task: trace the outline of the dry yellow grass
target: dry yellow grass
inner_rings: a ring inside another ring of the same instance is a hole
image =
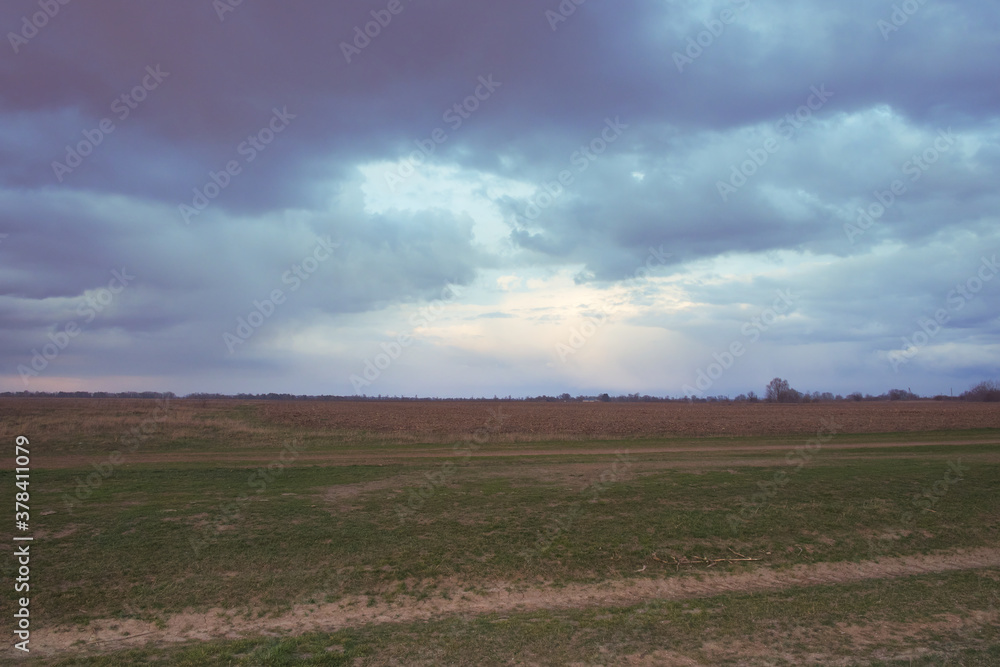
[[[291,437],[319,437],[348,442],[379,442],[384,443],[447,442],[470,437],[478,432],[488,433],[492,442],[528,442],[563,439],[677,438],[812,435],[825,423],[835,422],[838,434],[895,433],[1000,428],[1000,404],[926,401],[910,402],[848,402],[794,405],[734,403],[558,403],[494,401],[402,402],[201,400],[0,398],[0,424],[6,432],[42,438],[57,449],[80,444],[101,449],[114,449],[115,443],[146,432],[150,445],[207,440],[235,449],[269,445]]]

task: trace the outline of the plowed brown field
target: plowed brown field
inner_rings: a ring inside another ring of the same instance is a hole
[[[422,435],[443,436],[472,433],[483,428],[526,439],[561,437],[594,438],[693,436],[753,436],[815,433],[824,420],[837,422],[839,433],[908,432],[1000,427],[1000,404],[928,401],[906,402],[849,402],[806,404],[728,403],[615,403],[473,401],[429,402],[258,402],[257,411],[267,421],[296,427],[364,431],[388,435]],[[494,418],[487,410],[503,416]]]

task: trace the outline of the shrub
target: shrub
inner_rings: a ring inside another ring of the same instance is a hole
[[[983,381],[973,387],[961,395],[962,399],[970,401],[989,402],[1000,402],[1000,383],[993,381]]]

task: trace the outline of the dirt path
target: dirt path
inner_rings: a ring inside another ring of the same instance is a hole
[[[626,451],[634,455],[659,454],[713,454],[724,455],[744,452],[751,453],[792,451],[806,443],[804,438],[802,443],[763,445],[711,445],[664,447],[644,446],[624,440],[616,447],[566,447],[554,449],[534,448],[519,448],[517,444],[504,447],[485,444],[479,450],[467,454],[462,450],[460,456],[505,458],[580,455],[586,456],[595,455],[612,456]],[[353,449],[315,453],[304,452],[295,459],[298,464],[376,465],[423,458],[447,459],[459,456],[450,446],[430,448],[398,446],[388,450],[373,449],[368,451]],[[221,452],[138,452],[124,457],[127,464],[145,464],[224,463],[258,465],[273,462],[280,453],[279,449],[274,451],[257,450]],[[974,440],[970,441],[932,441],[873,443],[830,443],[823,446],[824,450],[919,448],[931,446],[951,446],[997,444],[1000,451],[1000,442],[993,440]],[[42,453],[35,458],[35,467],[45,469],[86,468],[108,455],[46,455]]]
[[[763,566],[737,575],[699,570],[700,578],[685,576],[610,582],[593,585],[574,584],[560,588],[521,588],[497,581],[481,594],[470,594],[458,589],[450,591],[452,597],[370,604],[367,597],[352,596],[331,604],[297,606],[280,617],[248,619],[232,610],[215,609],[202,613],[181,613],[168,618],[162,630],[154,624],[135,620],[105,619],[92,622],[86,629],[40,627],[32,633],[32,652],[39,656],[71,652],[102,652],[149,644],[159,644],[261,635],[293,635],[380,623],[416,621],[452,615],[472,615],[552,609],[635,605],[654,600],[671,600],[704,597],[733,592],[764,592],[799,586],[848,583],[921,574],[994,567],[1000,567],[1000,548],[981,548],[917,556],[911,556],[856,563],[821,563],[777,571]]]

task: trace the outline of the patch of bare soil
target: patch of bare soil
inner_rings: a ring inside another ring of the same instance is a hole
[[[789,452],[801,448],[802,444],[734,445],[730,444],[654,446],[626,442],[617,447],[597,446],[582,446],[575,448],[501,448],[494,445],[484,445],[474,452],[462,454],[471,458],[500,458],[572,456],[614,456],[618,454],[644,455],[657,454],[671,455],[708,454],[713,456],[670,460],[668,467],[727,467],[734,464],[767,466],[776,464],[774,459],[726,459],[724,455],[729,454]],[[383,465],[423,459],[456,459],[452,448],[421,449],[404,447],[390,451],[366,451],[362,449],[348,449],[334,452],[304,453],[296,458],[298,464],[343,465]],[[274,452],[140,452],[129,455],[128,463],[139,465],[201,463],[220,463],[250,468],[274,461]],[[934,446],[964,446],[982,444],[1000,444],[995,440],[968,440],[964,441],[925,441],[881,443],[828,443],[823,446],[824,451],[847,450],[915,448]],[[42,455],[37,458],[36,467],[47,469],[84,468],[92,464],[95,458],[90,455]]]
[[[521,588],[501,581],[483,586],[484,593],[468,593],[457,587],[445,598],[417,600],[401,597],[394,601],[371,603],[366,596],[349,596],[335,603],[296,606],[288,613],[275,617],[255,618],[256,614],[241,614],[232,610],[216,609],[198,613],[181,613],[165,619],[163,626],[137,620],[105,619],[93,621],[88,627],[39,628],[32,635],[33,650],[42,655],[78,651],[98,652],[152,643],[169,643],[262,635],[295,635],[313,631],[327,631],[376,623],[416,621],[451,615],[470,615],[537,610],[634,605],[649,601],[697,598],[729,593],[772,591],[797,586],[851,583],[868,580],[1000,566],[1000,548],[983,548],[853,563],[822,563],[777,570],[763,567],[736,574],[699,571],[700,577],[676,576],[665,578],[608,582],[594,585],[574,584],[558,588]]]
[[[886,661],[911,660],[933,653],[928,646],[945,641],[951,650],[959,651],[962,647],[956,638],[972,637],[978,629],[996,625],[1000,619],[1000,612],[991,611],[974,611],[963,617],[948,613],[932,621],[908,622],[883,622],[875,624],[857,625],[838,623],[834,627],[806,628],[767,628],[746,639],[728,639],[724,642],[707,640],[701,647],[701,653],[709,657],[711,665],[740,659],[740,664],[757,665],[771,665],[777,656],[792,664],[848,667],[858,664],[858,657]]]
[[[623,656],[614,656],[610,654],[601,657],[602,663],[570,663],[571,667],[590,667],[594,664],[616,664],[634,667],[699,667],[707,664],[685,656],[677,652],[665,650],[656,650],[649,653],[639,654],[631,654]]]
[[[416,478],[412,475],[399,475],[383,479],[357,483],[340,484],[326,488],[322,494],[322,498],[329,509],[336,511],[346,511],[357,509],[350,501],[365,493],[389,489],[400,490],[408,485],[413,483]]]
[[[631,480],[634,476],[636,467],[651,471],[670,468],[670,461],[635,462],[629,461],[609,461],[589,463],[552,463],[542,464],[493,466],[483,470],[461,471],[478,479],[508,479],[513,487],[532,485],[539,483],[557,485],[576,490],[581,490],[595,483],[610,479],[621,482]]]
[[[398,487],[404,484],[403,476],[395,476],[389,478],[365,482],[342,484],[329,487],[323,491],[323,499],[330,502],[337,502],[354,498],[364,493],[384,489]]]

